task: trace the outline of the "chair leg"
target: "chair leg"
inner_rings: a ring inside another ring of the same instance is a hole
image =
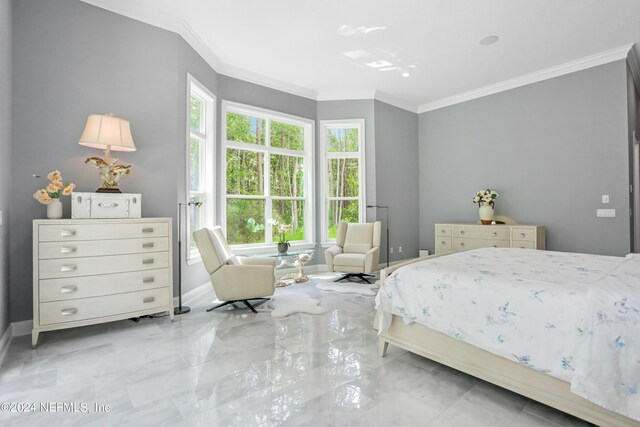
[[[229,301],[222,303],[215,306],[211,307],[205,310],[208,312],[209,312],[216,309],[227,305],[230,304],[234,303],[236,301]]]
[[[349,274],[345,274],[341,277],[335,280],[334,281],[334,282],[338,282],[343,280],[346,279],[350,279],[353,277],[357,278],[369,284],[371,284],[371,282],[366,278],[369,277],[375,277],[372,275],[366,274],[362,274],[348,273]]]
[[[257,313],[257,312],[253,306],[247,301],[249,300],[234,300],[230,301],[227,301],[207,309],[206,311],[209,312],[216,309],[231,304],[234,308],[238,309],[241,308],[237,306],[236,303],[242,302],[255,313]],[[257,304],[261,304],[270,299],[268,298],[253,298],[250,300],[258,300]]]
[[[257,314],[257,312],[253,306],[246,300],[243,300],[244,303],[252,312]]]

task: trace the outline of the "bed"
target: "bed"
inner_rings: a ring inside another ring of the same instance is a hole
[[[631,254],[624,258],[520,249],[486,248],[454,254],[417,259],[381,271],[381,290],[377,293],[375,326],[379,334],[380,355],[384,357],[388,344],[393,344],[599,425],[640,426],[640,275],[640,254]]]

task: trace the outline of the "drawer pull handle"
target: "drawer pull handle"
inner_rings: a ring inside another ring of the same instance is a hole
[[[152,233],[154,231],[153,227],[149,227],[147,228],[143,228],[142,231],[144,233]]]
[[[521,238],[522,237],[525,237],[525,233],[520,233]]]
[[[144,248],[152,248],[154,247],[154,243],[145,243],[141,246]]]
[[[460,231],[460,234],[463,235],[466,233],[464,231]]]
[[[62,309],[61,311],[61,315],[63,316],[72,315],[77,313],[77,309],[75,308],[70,308],[68,309]]]
[[[60,288],[60,292],[64,294],[65,293],[69,293],[77,291],[77,286],[64,286]]]
[[[143,260],[143,264],[152,264],[156,261],[152,258],[150,259],[145,259]]]
[[[146,297],[143,299],[143,303],[150,303],[155,301],[155,299],[152,295],[152,297]]]
[[[447,231],[443,229],[441,232],[443,234],[447,233],[445,232]]]
[[[60,271],[63,272],[69,272],[74,271],[78,268],[74,265],[64,265],[60,267]]]
[[[497,245],[493,245],[494,249],[495,248],[499,247]]]
[[[77,235],[75,230],[71,230],[65,229],[60,232],[60,236],[63,237],[69,237]]]
[[[460,246],[463,247],[466,245],[464,243],[460,243]]]
[[[442,245],[446,245],[446,242],[444,241],[441,242]]]
[[[61,254],[65,254],[74,253],[76,252],[76,248],[74,247],[70,247],[63,246],[60,250]]]
[[[156,280],[155,279],[154,277],[145,277],[147,278],[143,278],[143,283],[152,283]]]
[[[120,205],[117,203],[113,202],[109,203],[105,203],[101,202],[102,203],[98,203],[98,206],[102,208],[116,208]]]
[[[493,236],[496,237],[497,236],[497,232],[493,232]]]

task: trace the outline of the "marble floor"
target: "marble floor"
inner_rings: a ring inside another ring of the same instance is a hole
[[[374,301],[369,297],[321,292],[314,285],[333,276],[319,275],[309,283],[277,289],[276,294],[303,292],[319,299],[328,310],[326,315],[297,315],[274,320],[265,306],[255,315],[246,309],[205,312],[213,297],[213,292],[192,303],[192,312],[178,317],[173,323],[166,317],[119,322],[41,334],[39,347],[32,351],[28,335],[14,339],[0,372],[0,402],[37,404],[63,402],[76,406],[58,407],[58,412],[0,412],[0,425],[5,426],[273,426],[277,425],[350,426],[584,426],[588,424],[550,408],[392,346],[385,358],[378,357],[376,335],[372,328]]]

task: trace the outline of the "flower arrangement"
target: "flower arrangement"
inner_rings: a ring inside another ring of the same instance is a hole
[[[36,200],[42,204],[49,205],[54,199],[58,199],[63,195],[67,196],[72,194],[76,184],[70,182],[63,185],[61,174],[58,170],[51,172],[46,176],[50,182],[46,187],[38,190],[32,195]]]
[[[473,204],[478,203],[476,204],[482,205],[482,203],[489,204],[493,208],[495,203],[495,199],[499,198],[499,194],[495,191],[490,189],[484,189],[486,190],[475,192],[473,199]]]
[[[290,242],[289,241],[286,237],[286,233],[292,229],[292,225],[288,224],[281,223],[275,219],[271,219],[267,221],[267,224],[277,228],[279,234],[279,238],[278,243],[281,244],[287,244]]]

